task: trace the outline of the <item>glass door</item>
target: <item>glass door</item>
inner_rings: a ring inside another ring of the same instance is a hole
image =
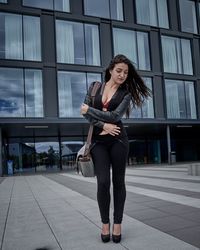
[[[53,137],[43,138],[36,137],[35,140],[35,158],[36,170],[37,172],[44,171],[56,171],[60,169],[60,152],[58,139],[57,137]]]

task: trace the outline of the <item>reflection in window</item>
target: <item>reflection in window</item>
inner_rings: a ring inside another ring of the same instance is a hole
[[[154,114],[153,99],[152,97],[147,97],[149,98],[145,100],[141,108],[135,108],[133,109],[130,117],[137,118],[154,118]],[[145,77],[145,79],[143,76],[143,79],[148,88],[152,90],[152,79],[150,78]]]
[[[1,11],[0,16],[0,58],[5,59],[29,60],[36,61],[41,61],[41,49],[40,28],[40,17],[26,16],[12,14],[2,13]]]
[[[87,88],[86,85],[91,83],[86,81],[90,81],[94,79],[100,81],[101,81],[101,75],[92,73],[94,74],[87,73],[89,74],[75,72],[59,71],[58,74],[58,85],[59,107],[59,116],[62,117],[82,117],[80,114],[80,107],[84,100]]]
[[[0,89],[0,117],[24,117],[25,115],[24,102],[24,91],[23,74],[23,70],[21,69],[16,69],[0,68],[0,80],[1,84]]]
[[[43,102],[42,83],[42,74],[41,70],[25,69],[25,86],[26,106],[26,117],[42,117],[43,115]]]
[[[123,54],[125,55],[133,61],[138,69],[143,70],[150,70],[150,57],[149,50],[148,33],[144,32],[137,32],[135,31],[116,28],[113,29],[114,41],[114,54]]]
[[[166,28],[169,28],[168,11],[167,5],[167,1],[165,0],[136,0],[136,7],[137,19],[137,23]]]
[[[57,58],[57,62],[64,63],[77,64],[100,65],[100,51],[99,38],[99,34],[98,25],[81,24],[83,23],[72,22],[57,20],[56,23],[56,36]]]
[[[162,49],[163,57],[164,71],[166,72],[184,74],[192,75],[193,74],[193,70],[191,52],[190,40],[186,39],[182,39],[173,37],[162,36]]]
[[[48,171],[55,170],[56,170],[60,168],[59,162],[60,158],[60,153],[58,139],[56,138],[51,138],[47,139],[52,141],[47,141],[46,137],[45,139],[44,137],[42,141],[42,137],[40,140],[36,138],[35,147],[36,160],[37,168],[36,166],[36,171],[43,171],[50,170]]]
[[[38,17],[34,17],[24,16],[23,18],[24,28],[23,26],[24,40],[24,60],[30,60],[37,61],[41,60],[41,42],[39,38],[40,38],[40,20]]]
[[[97,17],[108,18],[116,20],[123,20],[123,7],[122,0],[100,0],[102,1],[96,0],[84,0],[84,6],[85,14],[88,15]]]
[[[196,119],[196,107],[195,100],[194,87],[194,83],[189,81],[173,80],[165,80],[166,97],[167,107],[167,116],[168,118],[177,119]]]
[[[195,3],[194,1],[186,0],[179,0],[180,9],[181,23],[181,27],[182,31],[193,33],[197,33],[197,21],[196,14]]]
[[[20,137],[22,138],[9,138],[9,143],[7,149],[8,158],[12,165],[13,165],[13,169],[14,173],[29,172],[34,172],[35,170],[35,165],[34,158],[35,150],[34,145],[33,138],[24,138]]]
[[[0,117],[42,117],[43,115],[42,77],[40,70],[32,70],[26,69],[24,74],[23,69],[5,68],[0,68],[0,80],[1,84],[0,89]]]
[[[69,0],[37,0],[23,0],[23,5],[37,8],[48,9],[55,10],[59,11],[68,12],[70,11]]]
[[[83,145],[83,141],[81,141],[81,137],[79,141],[78,142],[77,138],[63,137],[61,139],[61,153],[62,169],[68,169],[72,167],[72,166],[76,164],[76,157],[78,152]]]

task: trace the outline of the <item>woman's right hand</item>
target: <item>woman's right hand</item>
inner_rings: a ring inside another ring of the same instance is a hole
[[[116,126],[118,125],[107,123],[105,123],[103,127],[103,129],[106,133],[107,135],[107,133],[113,136],[121,134],[120,133],[120,127]]]

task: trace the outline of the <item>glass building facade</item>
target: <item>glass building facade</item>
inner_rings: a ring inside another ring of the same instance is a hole
[[[14,173],[52,171],[75,169],[75,159],[77,152],[85,141],[88,129],[88,123],[80,114],[80,106],[92,81],[104,81],[105,69],[111,59],[118,54],[123,54],[130,58],[147,85],[152,91],[152,96],[145,100],[141,107],[131,109],[130,119],[123,119],[129,138],[129,154],[127,158],[127,164],[131,166],[138,164],[153,164],[196,161],[200,161],[200,144],[197,134],[200,128],[200,20],[200,0],[137,0],[133,1],[119,0],[105,0],[101,1],[93,0],[47,0],[43,1],[33,0],[0,0],[0,171],[0,175],[9,174],[9,163],[13,167]]]

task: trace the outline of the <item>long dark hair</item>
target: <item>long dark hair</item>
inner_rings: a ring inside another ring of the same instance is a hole
[[[151,96],[151,91],[145,84],[143,80],[138,73],[133,64],[127,57],[121,54],[117,54],[110,62],[110,63],[105,72],[105,82],[109,81],[111,77],[110,70],[113,70],[116,64],[120,63],[124,63],[128,65],[128,74],[127,78],[123,84],[122,83],[121,88],[125,88],[131,95],[132,96],[131,100],[133,107],[138,106],[139,108],[147,97]],[[130,106],[128,111],[127,109],[126,115],[129,117],[130,110]]]

